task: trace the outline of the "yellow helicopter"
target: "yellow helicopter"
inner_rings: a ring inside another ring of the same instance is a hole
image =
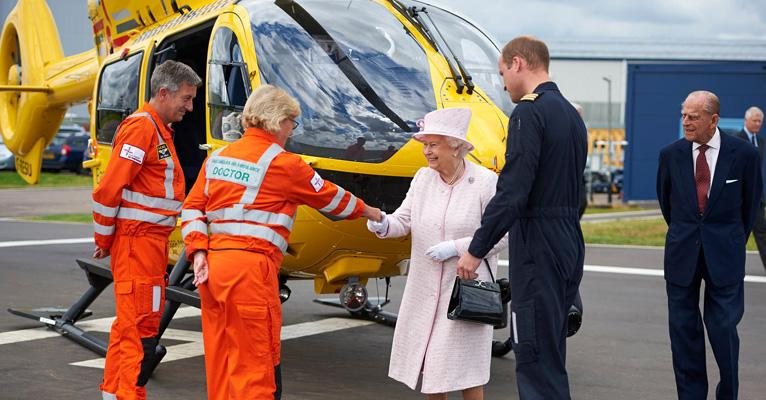
[[[112,150],[110,146],[118,123],[149,99],[148,83],[155,67],[169,58],[187,63],[204,79],[193,108],[180,123],[174,124],[176,149],[190,188],[206,156],[240,134],[238,117],[251,90],[265,82],[286,89],[301,105],[300,126],[285,148],[300,155],[324,177],[350,190],[368,203],[391,213],[402,202],[414,172],[425,164],[420,145],[410,139],[419,118],[436,108],[469,107],[473,114],[468,136],[475,148],[467,158],[497,172],[503,167],[507,121],[512,106],[497,72],[498,46],[477,25],[446,9],[414,0],[88,0],[88,10],[93,29],[94,49],[65,58],[53,18],[45,0],[19,0],[3,25],[0,41],[0,129],[5,143],[15,155],[17,171],[31,185],[39,179],[43,150],[55,134],[69,105],[89,100],[91,134],[90,159],[82,164],[93,171],[94,185],[101,179]],[[300,208],[281,270],[283,298],[289,297],[287,279],[313,279],[316,294],[341,293],[339,303],[351,312],[382,320],[391,319],[378,306],[372,307],[364,287],[368,279],[407,274],[410,240],[377,240],[360,221],[335,221],[312,208]],[[86,308],[112,280],[108,268],[92,260],[78,260],[92,285],[88,292],[62,315],[44,317],[52,327],[101,354],[103,346],[73,324],[88,314]],[[175,263],[169,285],[164,329],[180,303],[199,305],[188,279],[179,228],[171,237],[172,250],[169,264]]]

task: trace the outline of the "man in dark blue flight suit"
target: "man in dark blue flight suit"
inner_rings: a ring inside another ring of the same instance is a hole
[[[481,226],[475,233],[467,253],[459,259],[458,276],[475,279],[480,260],[509,231],[509,260],[513,298],[511,304],[511,324],[513,332],[518,391],[521,399],[570,399],[566,361],[567,312],[574,300],[583,274],[584,244],[578,217],[578,206],[583,188],[581,184],[587,150],[586,127],[576,110],[562,95],[548,75],[549,54],[545,42],[523,35],[505,45],[498,65],[506,88],[517,107],[510,116],[505,165],[499,177],[496,194],[485,208]]]

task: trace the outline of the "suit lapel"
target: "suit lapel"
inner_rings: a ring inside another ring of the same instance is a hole
[[[763,160],[764,150],[764,144],[765,146],[764,140],[759,133],[756,136],[756,141],[758,148],[758,152],[761,159],[762,160]]]
[[[676,159],[677,167],[681,177],[682,193],[688,193],[689,199],[695,210],[698,208],[696,193],[696,187],[694,170],[692,146],[692,142],[687,141],[678,147]]]
[[[707,216],[718,198],[723,187],[726,179],[729,175],[729,171],[734,159],[734,147],[729,146],[728,140],[726,140],[721,134],[721,144],[713,176],[713,180],[707,205],[704,215]]]

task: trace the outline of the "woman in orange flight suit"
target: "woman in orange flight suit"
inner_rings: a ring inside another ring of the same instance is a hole
[[[278,273],[298,205],[305,204],[339,217],[352,219],[363,216],[377,221],[381,219],[380,210],[369,206],[349,192],[322,178],[298,156],[282,149],[296,125],[295,120],[300,114],[299,104],[283,90],[270,85],[262,85],[249,96],[242,115],[244,134],[241,139],[213,153],[206,161],[194,186],[188,195],[182,209],[182,231],[188,255],[193,262],[195,281],[200,293],[207,382],[209,399],[271,399],[275,397],[275,368],[280,362],[281,305],[278,295]]]

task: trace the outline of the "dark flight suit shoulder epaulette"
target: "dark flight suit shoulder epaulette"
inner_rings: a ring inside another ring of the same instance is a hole
[[[529,102],[533,102],[542,94],[540,93],[530,93],[523,96],[520,101],[522,102],[526,101]]]

